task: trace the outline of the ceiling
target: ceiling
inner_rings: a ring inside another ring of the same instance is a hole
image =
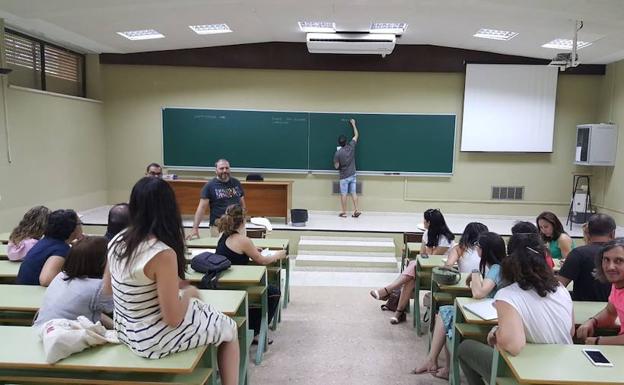
[[[573,38],[574,19],[584,20],[584,27],[579,33],[579,40],[589,41],[594,44],[579,51],[580,62],[586,64],[605,64],[624,59],[624,0],[343,0],[319,0],[313,1],[289,0],[33,0],[0,0],[0,17],[4,17],[6,26],[84,53],[124,53],[269,42],[305,42],[305,34],[298,29],[297,21],[333,21],[340,31],[366,31],[371,22],[408,22],[408,29],[398,40],[398,44],[427,44],[548,59],[553,57],[558,51],[540,47],[545,43],[557,38]],[[510,30],[520,34],[508,42],[475,38],[471,36],[480,28]],[[164,39],[141,41],[129,41],[115,32],[154,28],[165,35]],[[196,35],[188,25],[227,23],[234,33],[214,35]]]

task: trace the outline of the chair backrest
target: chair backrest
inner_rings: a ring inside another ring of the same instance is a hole
[[[406,232],[404,233],[403,234],[403,239],[404,243],[417,243],[422,241],[423,232]]]
[[[246,232],[247,237],[252,238],[265,238],[266,236],[266,228],[263,228],[259,229],[247,229]]]

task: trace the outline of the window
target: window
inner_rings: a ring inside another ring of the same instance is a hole
[[[7,66],[13,70],[9,75],[10,84],[76,96],[85,97],[84,71],[85,59],[83,55],[7,29],[5,33],[6,60]]]

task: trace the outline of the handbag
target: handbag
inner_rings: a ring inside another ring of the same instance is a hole
[[[437,283],[441,285],[453,285],[458,283],[461,279],[461,273],[455,268],[444,266],[441,267],[434,267],[432,270],[432,279]]]
[[[222,271],[227,270],[231,265],[231,261],[224,256],[210,252],[203,252],[194,257],[191,261],[191,266],[194,270],[205,274],[198,286],[201,289],[218,289],[218,274]]]

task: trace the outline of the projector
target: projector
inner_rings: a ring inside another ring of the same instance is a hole
[[[565,69],[578,66],[579,64],[578,59],[578,55],[573,59],[571,51],[566,53],[560,53],[555,56],[549,64],[551,66],[555,66],[559,67],[560,71],[565,71]]]

